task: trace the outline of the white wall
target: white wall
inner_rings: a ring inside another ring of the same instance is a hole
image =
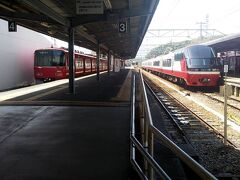
[[[17,32],[8,32],[8,22],[0,19],[0,90],[9,89],[17,87],[34,83],[33,67],[34,59],[34,50],[41,48],[51,47],[52,42],[48,40],[45,35],[41,34],[19,26],[17,28]]]

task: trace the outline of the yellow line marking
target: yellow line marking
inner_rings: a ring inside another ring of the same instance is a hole
[[[126,79],[125,79],[123,84],[116,97],[111,98],[111,100],[116,101],[128,101],[130,100],[131,84],[131,76],[132,72],[131,69],[126,77]]]
[[[67,79],[63,79],[59,80],[51,82],[44,84],[40,84],[23,88],[12,90],[4,92],[0,92],[0,102],[8,100],[14,98],[22,96],[35,92],[39,91],[53,87],[60,86],[58,85],[66,84],[68,85],[69,80]],[[75,81],[79,81],[79,80],[94,76],[96,76],[96,73],[95,73],[93,74],[92,74],[76,78]],[[100,72],[100,74],[107,73],[107,71],[102,71],[104,72]]]
[[[129,106],[129,103],[127,102],[116,102],[112,101],[106,102],[98,101],[100,102],[84,101],[3,101],[5,102],[0,102],[0,105],[29,105],[46,106],[104,106],[108,107],[121,106]]]

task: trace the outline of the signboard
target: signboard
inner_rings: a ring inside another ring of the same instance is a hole
[[[119,22],[118,28],[119,26],[118,30],[119,28],[119,33],[126,33],[127,31],[127,21],[121,21],[123,22]]]
[[[81,14],[79,15],[86,14],[103,14],[103,0],[76,0],[76,14]]]
[[[228,71],[228,65],[224,65],[224,73],[227,73]]]
[[[8,21],[8,31],[11,32],[17,32],[17,25],[15,21]]]

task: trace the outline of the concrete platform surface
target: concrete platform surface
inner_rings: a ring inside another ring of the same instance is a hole
[[[39,85],[39,91],[35,90],[38,89],[34,87],[35,91],[31,93],[16,97],[15,95],[12,99],[7,99],[7,101],[26,101],[30,102],[37,101],[88,101],[96,102],[103,101],[122,101],[122,99],[125,101],[129,101],[130,93],[131,78],[131,74],[129,70],[122,70],[117,73],[112,73],[109,77],[107,73],[100,74],[100,81],[96,81],[96,76],[89,76],[86,78],[79,79],[75,81],[75,94],[69,94],[68,84],[64,84],[58,85],[60,83],[54,82],[49,82],[57,85],[52,87],[47,83]],[[122,93],[121,89],[125,89],[125,91],[128,95],[127,96]],[[124,98],[120,97],[116,99],[119,95],[120,92]],[[43,89],[44,84],[49,89]],[[125,87],[126,85],[129,89],[129,92]],[[19,89],[20,93],[18,94],[22,94],[21,89]],[[6,96],[9,96],[10,91]]]
[[[56,107],[52,106],[44,107],[24,107],[0,107],[0,111],[4,116],[1,117],[2,128],[4,125],[7,133],[1,134],[0,149],[0,180],[27,180],[31,179],[36,180],[41,179],[45,180],[52,179],[64,180],[79,179],[128,179],[129,163],[129,107]],[[17,126],[8,126],[7,120],[17,120],[19,115],[24,122]],[[25,113],[21,111],[25,108]]]
[[[27,94],[23,92],[25,90],[18,90],[5,93],[6,98],[0,99],[1,103],[0,110],[0,180],[94,180],[98,179],[121,180],[129,179],[131,169],[129,159],[129,149],[130,103],[129,104],[131,78],[128,70],[123,70],[118,73],[113,73],[109,76],[106,74],[101,74],[99,83],[96,80],[96,76],[87,77],[76,81],[76,94],[72,95],[68,93],[68,86],[65,84],[58,85],[45,90],[44,84],[40,86],[40,90],[34,89],[33,93]]]

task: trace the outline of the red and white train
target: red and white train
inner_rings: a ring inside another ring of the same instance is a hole
[[[218,63],[214,53],[211,47],[203,45],[193,45],[175,51],[166,55],[159,56],[155,58],[147,60],[142,63],[142,68],[148,71],[153,72],[170,80],[177,83],[184,84],[188,86],[206,86],[210,87],[213,86],[217,86],[220,78],[220,73]]]
[[[69,74],[69,54],[67,50],[60,48],[50,48],[48,49],[40,49],[35,51],[34,56],[34,75],[36,80],[48,81],[61,79],[68,78]],[[82,75],[91,74],[97,72],[96,58],[95,56],[87,55],[83,54],[75,53],[75,64],[74,68],[75,72],[75,77],[78,77]],[[105,59],[100,58],[99,71],[103,71],[107,70],[107,60]]]

